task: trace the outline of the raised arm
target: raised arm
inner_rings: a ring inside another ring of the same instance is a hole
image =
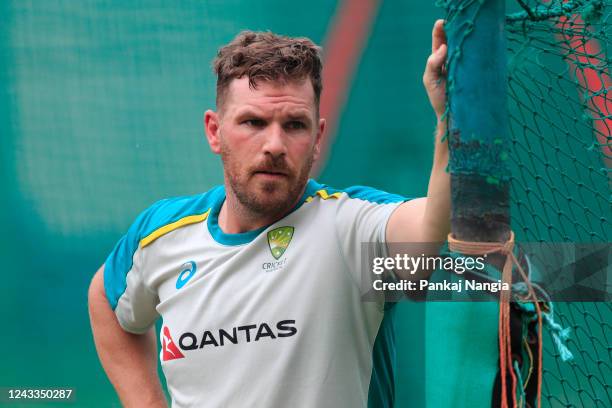
[[[100,360],[124,407],[150,407],[155,408],[168,407],[157,374],[157,353],[156,336],[154,327],[144,334],[140,335],[129,333],[122,329],[106,297],[104,289],[104,266],[102,266],[95,275],[90,285],[88,294],[90,319],[95,343]]]
[[[434,26],[432,34],[432,53],[427,61],[423,81],[430,101],[437,118],[437,125],[434,139],[435,143],[433,163],[426,197],[406,202],[394,211],[388,223],[386,237],[388,243],[401,242],[425,243],[444,242],[450,229],[450,175],[446,171],[449,155],[447,143],[441,141],[446,132],[446,124],[442,117],[445,111],[446,99],[445,89],[446,81],[446,75],[444,67],[447,51],[446,39],[443,27],[443,20],[437,20]]]

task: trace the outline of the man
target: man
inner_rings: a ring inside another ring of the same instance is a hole
[[[382,255],[386,253],[386,242],[444,242],[449,229],[449,177],[445,170],[448,159],[447,145],[440,141],[446,129],[441,118],[445,105],[443,66],[447,51],[441,19],[434,24],[432,50],[423,79],[438,120],[434,161],[427,197],[413,200],[363,187],[338,190],[307,179],[312,165],[318,157],[325,121],[318,113],[321,88],[321,64],[318,47],[306,39],[294,39],[267,33],[243,32],[219,52],[214,65],[217,76],[217,112],[207,111],[203,122],[211,150],[222,157],[225,183],[201,195],[159,201],[140,215],[94,277],[89,290],[90,314],[96,346],[102,363],[124,406],[166,407],[156,370],[156,338],[153,324],[162,316],[160,357],[174,407],[336,407],[393,406],[393,357],[392,304],[362,301],[361,242],[374,242]]]

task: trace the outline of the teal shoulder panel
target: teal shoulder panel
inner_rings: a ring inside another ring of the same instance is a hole
[[[317,186],[317,190],[325,190],[329,195],[337,192],[346,193],[350,198],[363,200],[379,204],[384,204],[401,202],[410,200],[410,199],[400,195],[387,192],[370,187],[358,185],[349,187],[342,189],[337,189],[324,184],[320,184],[316,183]]]
[[[118,242],[106,260],[105,264],[104,281],[105,292],[113,311],[116,307],[119,299],[126,289],[126,276],[132,267],[133,257],[142,239],[158,229],[187,216],[200,214],[208,210],[218,198],[221,187],[219,186],[203,194],[165,199],[157,202],[141,213],[130,227],[127,232]]]
[[[365,186],[351,186],[344,190],[351,198],[360,199],[368,201],[379,204],[384,204],[401,202],[409,200],[409,199],[400,195],[387,192],[373,188]]]
[[[385,306],[385,313],[376,338],[372,353],[372,370],[370,384],[368,394],[368,408],[393,408],[395,396],[395,374],[396,358],[394,321],[396,312],[396,308],[390,303]]]

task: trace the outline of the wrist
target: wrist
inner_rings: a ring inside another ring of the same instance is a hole
[[[442,143],[442,138],[446,135],[447,129],[447,120],[445,119],[441,119],[438,116],[435,131],[436,150],[437,149],[439,144]]]

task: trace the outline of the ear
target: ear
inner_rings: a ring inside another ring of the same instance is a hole
[[[204,126],[206,137],[212,152],[216,154],[220,154],[221,150],[220,133],[220,123],[219,114],[211,110],[206,110],[204,117]]]
[[[322,138],[323,132],[324,134],[326,124],[326,120],[322,118],[319,121],[316,138],[315,140],[314,151],[313,157],[314,161],[318,160],[320,153]]]

